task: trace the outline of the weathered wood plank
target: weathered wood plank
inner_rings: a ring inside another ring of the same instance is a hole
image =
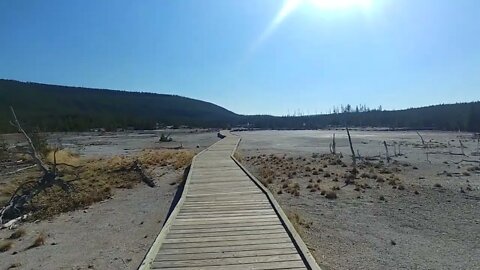
[[[201,253],[196,253],[190,254],[186,253],[172,254],[164,254],[160,257],[162,261],[181,261],[188,260],[211,259],[230,258],[249,257],[256,256],[275,255],[298,254],[297,250],[293,247],[285,248],[268,249],[258,250],[236,251],[224,251]]]
[[[268,234],[246,235],[231,235],[215,236],[193,237],[184,238],[180,236],[176,235],[168,235],[164,243],[190,243],[209,242],[230,241],[239,240],[262,239],[275,239],[288,238],[288,235],[284,232],[278,232],[274,234]]]
[[[301,261],[301,257],[297,254],[283,254],[281,255],[272,255],[256,256],[233,258],[225,258],[203,259],[195,259],[179,261],[154,261],[154,267],[161,267],[165,268],[172,267],[185,267],[208,266],[224,266],[244,264],[260,263],[277,262]]]
[[[225,232],[223,233],[234,232],[232,233],[241,232],[253,232],[262,231],[260,232],[271,230],[284,230],[284,227],[280,224],[276,225],[259,225],[255,226],[233,227],[229,227],[219,228],[215,227],[199,228],[195,228],[189,229],[184,227],[182,228],[173,227],[168,234],[185,234],[183,235],[191,234],[214,233],[220,233]]]
[[[206,242],[184,243],[164,243],[163,248],[190,248],[211,247],[222,247],[234,245],[242,246],[240,245],[263,244],[269,244],[290,243],[291,239],[281,237],[283,238],[269,239],[262,239],[240,240],[224,241],[210,242]]]
[[[278,243],[258,244],[254,244],[237,246],[235,245],[219,247],[206,247],[184,248],[179,248],[161,249],[156,257],[160,258],[165,255],[180,254],[191,254],[212,253],[227,252],[250,251],[257,251],[277,249],[290,248],[296,248],[291,242],[286,242],[284,243]]]
[[[255,230],[248,230],[226,231],[216,231],[204,232],[202,233],[197,230],[190,230],[190,232],[184,232],[187,230],[179,230],[176,232],[170,231],[167,238],[173,238],[171,239],[180,238],[192,238],[199,237],[222,236],[234,236],[255,235],[259,235],[276,234],[285,232],[283,228],[279,226],[278,229],[271,229],[269,230],[265,229],[259,230],[258,228]]]

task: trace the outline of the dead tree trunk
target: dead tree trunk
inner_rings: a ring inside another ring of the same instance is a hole
[[[71,191],[73,187],[71,184],[58,177],[56,171],[56,157],[54,152],[54,163],[52,169],[43,162],[34,145],[31,139],[22,127],[14,111],[13,107],[9,107],[12,113],[13,119],[12,125],[22,134],[28,143],[27,152],[31,157],[37,166],[43,174],[39,180],[26,182],[19,186],[5,206],[0,209],[0,225],[10,220],[18,217],[22,215],[28,203],[37,195],[46,189],[54,186],[58,186],[67,192]]]
[[[139,160],[135,160],[133,164],[133,170],[139,173],[141,177],[141,180],[145,183],[150,187],[155,187],[155,182],[151,178],[147,176],[143,167],[138,161]]]
[[[333,133],[332,142],[330,145],[330,150],[331,154],[334,154],[335,156],[336,152],[336,146],[335,137],[335,133]]]
[[[429,157],[429,149],[428,144],[426,144],[423,138],[418,131],[416,132],[420,138],[422,142],[423,147],[425,150],[427,163],[428,161],[430,164]]]
[[[356,158],[355,153],[352,142],[350,134],[348,127],[346,127],[346,129],[348,137],[350,148],[352,156],[352,163],[354,168],[356,168]]]
[[[465,147],[464,146],[460,138],[459,141],[461,149],[461,154],[464,155],[465,155],[464,150]]]
[[[386,159],[388,164],[390,162],[390,158],[388,150],[388,147],[386,141],[383,142],[383,143],[385,147],[386,155]]]

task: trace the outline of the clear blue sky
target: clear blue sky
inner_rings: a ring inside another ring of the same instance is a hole
[[[325,112],[335,104],[366,104],[374,108],[381,104],[386,109],[396,109],[433,104],[480,100],[480,0],[341,0],[342,6],[332,6],[332,0],[302,1],[256,0],[156,0],[146,1],[104,0],[34,1],[0,0],[0,78],[78,86],[171,93],[213,102],[238,113],[253,114],[261,113],[280,115],[300,110],[304,113]]]

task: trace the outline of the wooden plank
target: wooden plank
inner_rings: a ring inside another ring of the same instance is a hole
[[[167,248],[165,249],[172,248],[189,248],[212,247],[222,247],[235,245],[242,246],[240,245],[263,244],[272,244],[287,243],[291,243],[291,239],[282,237],[283,238],[269,239],[261,239],[237,240],[227,241],[207,242],[185,243],[164,243],[162,247]]]
[[[209,266],[224,266],[245,264],[277,262],[301,261],[301,257],[297,254],[283,254],[281,255],[275,255],[253,256],[248,257],[228,258],[199,259],[178,261],[154,261],[154,267],[161,267],[165,268],[172,267],[186,267]]]
[[[223,251],[203,253],[185,254],[187,253],[173,254],[161,254],[161,256],[157,256],[156,261],[179,261],[188,260],[211,259],[230,258],[249,257],[254,256],[277,255],[293,254],[297,254],[297,250],[293,246],[288,248],[266,249],[258,250],[236,251]]]
[[[178,235],[174,236],[170,235],[165,239],[164,243],[196,243],[207,242],[232,241],[239,240],[262,239],[275,239],[288,238],[288,233],[287,235],[285,231],[273,234],[268,234],[246,235],[230,235],[214,236],[196,237],[192,237],[184,238]]]
[[[269,270],[282,269],[297,270],[306,269],[302,262],[293,261],[291,262],[286,262],[278,263],[274,262],[266,263],[244,264],[240,265],[229,265],[227,269],[230,270],[247,270],[245,269],[254,270]],[[153,265],[151,269],[160,269],[179,270],[183,270],[187,269],[192,270],[226,270],[225,266],[211,266],[203,267],[205,266],[197,267],[179,267],[159,268]]]
[[[182,209],[179,213],[180,216],[185,215],[195,216],[196,215],[203,215],[207,216],[212,215],[219,215],[223,216],[231,214],[236,214],[234,215],[243,214],[276,214],[273,210],[268,208],[254,209],[236,208],[238,209],[221,209],[213,210],[206,208],[202,209],[198,209],[194,210]]]
[[[242,222],[237,223],[219,224],[215,224],[215,227],[220,228],[224,228],[245,227],[261,226],[278,225],[282,225],[282,223],[278,220],[268,220],[264,221]],[[209,228],[213,226],[210,224],[181,224],[175,223],[177,224],[174,224],[173,228],[186,229],[192,229],[196,228],[200,229],[205,228]]]
[[[192,229],[172,227],[169,233],[172,234],[185,234],[183,235],[192,234],[213,233],[244,232],[255,232],[259,231],[262,232],[272,230],[284,230],[284,227],[280,224],[275,225],[248,226],[240,227],[225,227],[223,228],[211,227],[200,229],[202,228],[192,228]]]
[[[226,231],[214,231],[201,233],[196,230],[190,231],[190,233],[185,232],[185,230],[180,230],[183,232],[178,232],[170,231],[168,237],[173,238],[171,239],[182,238],[207,237],[214,236],[230,236],[259,235],[276,234],[281,233],[285,233],[284,227],[280,227],[277,229],[272,229],[268,230],[264,229],[260,230],[257,227],[257,230],[248,230]]]
[[[266,243],[243,245],[238,245],[218,247],[206,247],[184,248],[177,248],[161,249],[158,254],[157,258],[158,257],[166,255],[179,254],[194,254],[211,253],[228,252],[251,251],[257,251],[277,249],[290,248],[296,248],[290,241],[285,243],[272,243],[264,244]]]
[[[218,226],[222,224],[228,224],[255,223],[277,221],[278,217],[272,215],[267,217],[265,216],[260,217],[258,216],[249,217],[235,218],[228,217],[228,218],[205,219],[177,219],[175,224],[178,225],[212,225],[210,226],[216,225]]]

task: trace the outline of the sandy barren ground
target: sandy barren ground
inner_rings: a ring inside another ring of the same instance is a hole
[[[243,162],[272,190],[279,202],[297,226],[302,236],[323,269],[480,269],[480,168],[478,163],[458,162],[463,159],[479,160],[479,156],[472,156],[477,147],[477,142],[472,139],[472,134],[440,132],[420,132],[429,143],[431,152],[428,163],[419,136],[414,132],[390,132],[352,131],[353,145],[363,157],[381,155],[380,159],[372,160],[367,164],[358,166],[359,171],[353,184],[345,185],[351,174],[351,158],[345,131],[257,131],[253,132],[237,132],[242,138],[239,151]],[[337,152],[344,154],[339,163],[328,155],[332,132],[336,132]],[[385,160],[384,139],[389,145],[390,154],[393,155],[393,143],[400,144],[401,155],[394,157],[389,165]],[[459,138],[464,143],[466,156],[453,155],[461,152]],[[333,192],[337,195],[337,199],[327,199],[322,193]]]
[[[0,269],[9,269],[14,266],[18,269],[137,269],[150,246],[161,229],[174,199],[178,185],[183,176],[183,169],[175,170],[167,167],[160,167],[153,170],[152,175],[157,185],[154,189],[140,183],[129,189],[115,189],[111,198],[76,211],[64,213],[51,219],[21,224],[20,228],[27,233],[18,239],[12,240],[13,244],[12,248],[5,252],[0,252]],[[64,134],[49,134],[49,142],[57,142],[59,137],[64,146],[86,158],[106,158],[117,155],[127,155],[136,153],[144,149],[162,149],[174,147],[183,144],[184,148],[198,152],[217,141],[215,132],[185,130],[172,132],[173,142],[157,144],[159,132],[138,132],[98,134],[94,133]],[[39,247],[28,249],[40,234],[45,235],[45,244]],[[0,242],[4,242],[14,232],[11,230],[0,230]],[[16,136],[6,136],[10,143],[21,139]],[[4,184],[9,181],[9,176],[4,176],[0,182]]]

